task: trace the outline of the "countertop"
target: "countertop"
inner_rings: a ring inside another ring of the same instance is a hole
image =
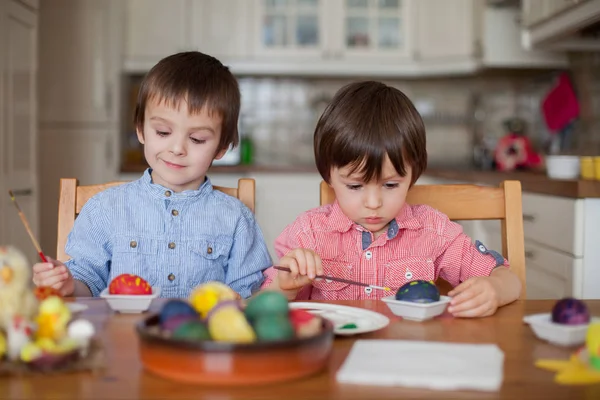
[[[545,172],[529,172],[523,171],[509,172],[487,171],[453,168],[432,168],[425,171],[424,175],[439,178],[462,182],[477,183],[492,185],[498,185],[505,180],[517,180],[521,182],[523,192],[543,194],[572,198],[600,198],[600,181],[578,180],[561,180],[551,179],[546,176]]]
[[[509,172],[487,171],[456,167],[433,167],[427,169],[423,175],[438,178],[461,182],[496,185],[505,180],[517,180],[521,182],[523,192],[537,193],[570,198],[600,198],[600,181],[576,180],[557,180],[548,178],[544,172],[523,171]],[[301,173],[318,173],[315,165],[234,165],[232,166],[214,166],[210,168],[209,174],[218,174],[222,173],[239,174],[270,173],[284,173],[288,174]],[[146,167],[141,165],[124,167],[121,173],[142,173]]]

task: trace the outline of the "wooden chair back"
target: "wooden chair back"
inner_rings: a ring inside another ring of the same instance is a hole
[[[60,189],[58,215],[57,259],[64,262],[68,259],[65,249],[68,235],[73,227],[75,219],[80,212],[84,204],[92,197],[96,194],[106,189],[126,183],[123,181],[118,181],[94,185],[79,185],[77,179],[71,178],[64,178],[60,180]],[[214,186],[214,189],[221,191],[228,195],[238,198],[244,204],[253,212],[255,211],[255,179],[247,178],[238,179],[238,188]]]
[[[502,255],[509,260],[512,270],[519,278],[522,284],[521,299],[526,298],[526,281],[523,222],[522,217],[522,196],[521,185],[519,181],[504,181],[497,187],[493,187],[473,185],[415,185],[409,191],[407,197],[407,204],[423,204],[428,205],[444,213],[452,220],[500,220],[502,236]],[[321,205],[333,203],[335,199],[335,194],[330,186],[323,180],[320,185],[320,201]],[[443,282],[440,286],[446,286],[448,282]]]

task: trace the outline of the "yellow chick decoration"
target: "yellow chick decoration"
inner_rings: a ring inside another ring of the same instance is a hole
[[[13,316],[19,315],[29,320],[33,318],[37,310],[38,303],[32,290],[31,267],[25,256],[19,250],[12,246],[0,246],[0,328],[6,329],[11,322]]]
[[[202,318],[206,318],[209,312],[220,302],[225,301],[235,300],[239,298],[239,295],[228,286],[220,282],[212,281],[203,284],[194,289],[189,298],[189,301],[193,308],[199,313]]]
[[[38,327],[36,334],[36,339],[47,338],[56,341],[58,341],[65,337],[67,330],[67,325],[71,318],[71,312],[62,299],[56,296],[51,296],[40,302],[39,313],[36,319]]]
[[[237,343],[251,343],[256,341],[256,334],[248,322],[243,312],[239,310],[235,304],[224,304],[211,312],[208,319],[208,329],[211,337],[216,341],[221,341]]]
[[[586,347],[572,355],[569,360],[539,360],[535,363],[536,367],[550,371],[557,372],[554,379],[556,383],[567,385],[576,385],[600,383],[600,323],[596,322],[589,325],[586,336]]]

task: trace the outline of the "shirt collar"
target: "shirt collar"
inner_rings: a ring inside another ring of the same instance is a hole
[[[161,199],[174,201],[199,197],[211,192],[213,189],[210,179],[206,177],[204,182],[195,190],[186,190],[182,192],[175,192],[170,189],[159,184],[153,183],[151,175],[152,169],[148,168],[139,180],[142,186],[152,197]]]
[[[422,225],[419,220],[415,217],[411,205],[405,204],[396,218],[391,221],[388,230],[387,235],[388,239],[392,239],[397,236],[398,232],[402,229],[413,230],[420,229]],[[357,225],[352,220],[345,215],[341,209],[337,200],[332,205],[332,209],[329,218],[329,225],[332,230],[343,233],[349,231],[352,227]]]

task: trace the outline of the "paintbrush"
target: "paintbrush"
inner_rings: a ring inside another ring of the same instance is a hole
[[[383,290],[388,291],[392,290],[388,287],[384,287],[375,285],[371,285],[360,282],[355,281],[342,278],[332,277],[331,276],[317,275],[316,278],[324,279],[338,282],[351,284],[360,286],[369,287],[375,289]],[[273,266],[274,269],[282,271],[291,272],[290,268],[281,266]]]
[[[47,259],[42,251],[40,246],[38,242],[32,232],[27,219],[21,210],[18,204],[12,191],[10,190],[8,191],[12,201],[16,208],[23,224],[41,259],[44,262],[48,262]]]

